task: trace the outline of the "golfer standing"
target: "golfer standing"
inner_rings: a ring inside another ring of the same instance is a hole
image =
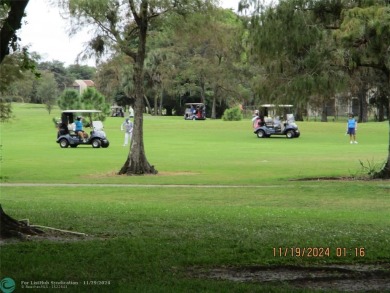
[[[121,125],[121,131],[125,131],[124,143],[123,146],[126,146],[128,143],[130,138],[131,141],[133,129],[133,124],[130,120],[129,118],[126,118],[124,122]]]
[[[349,117],[347,124],[347,134],[349,134],[350,138],[350,144],[355,144],[359,143],[356,140],[357,122],[354,118],[352,114],[350,114]]]

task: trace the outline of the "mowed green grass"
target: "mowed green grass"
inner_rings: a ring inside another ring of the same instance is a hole
[[[359,145],[349,145],[349,139],[345,135],[346,123],[298,122],[302,133],[301,138],[289,140],[281,136],[276,136],[269,139],[259,139],[253,134],[250,121],[226,122],[219,120],[193,121],[185,121],[180,117],[156,117],[145,115],[144,122],[144,138],[147,157],[149,161],[159,172],[158,176],[131,177],[125,176],[115,176],[127,158],[129,148],[123,147],[123,133],[119,130],[123,119],[109,117],[105,123],[105,130],[111,145],[106,149],[94,149],[90,146],[80,146],[76,148],[61,149],[55,141],[57,133],[51,118],[61,116],[58,110],[49,115],[42,105],[15,104],[15,118],[12,122],[1,124],[2,164],[2,176],[6,182],[85,183],[191,184],[255,185],[272,183],[296,178],[355,175],[361,169],[359,161],[380,164],[387,158],[388,140],[388,122],[359,124],[358,137]]]
[[[111,144],[106,150],[84,146],[74,149],[61,149],[55,142],[56,131],[50,117],[59,117],[59,110],[49,116],[41,106],[16,104],[14,108],[16,119],[1,126],[2,161],[1,174],[4,183],[84,183],[92,186],[1,186],[1,204],[7,213],[18,219],[27,218],[34,224],[87,233],[80,242],[73,239],[58,241],[48,240],[6,244],[1,246],[0,278],[7,276],[15,279],[18,290],[22,281],[76,281],[80,284],[63,289],[53,289],[49,292],[295,292],[302,292],[282,284],[261,285],[249,283],[245,284],[191,277],[190,271],[223,266],[271,265],[312,265],[328,263],[366,263],[389,262],[390,208],[390,181],[293,181],[289,179],[356,175],[360,173],[360,161],[380,163],[387,157],[387,123],[359,124],[358,145],[350,145],[345,134],[345,123],[298,122],[303,135],[298,139],[288,140],[284,138],[257,139],[252,132],[250,120],[235,122],[212,121],[185,121],[180,117],[157,117],[145,116],[145,141],[147,157],[160,173],[156,176],[119,176],[115,175],[125,160],[129,149],[122,147],[123,134],[120,130],[121,118],[107,118],[105,129]],[[274,256],[274,248],[301,248],[320,247],[329,248],[330,256],[317,257]],[[85,285],[89,280],[110,281],[110,285]],[[337,249],[347,248],[347,255],[337,255]],[[363,249],[364,255],[354,256],[355,248]],[[109,187],[95,184],[116,184]]]

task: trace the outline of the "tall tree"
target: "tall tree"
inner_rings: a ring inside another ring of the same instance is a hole
[[[381,84],[386,86],[386,92],[389,92],[390,86],[390,53],[389,49],[390,37],[390,8],[387,1],[361,1],[349,9],[345,9],[342,15],[342,22],[336,36],[341,41],[346,53],[346,59],[349,70],[354,70],[358,68],[370,68],[376,71],[379,76],[381,74],[386,82]],[[389,122],[389,133],[388,156],[383,168],[374,176],[380,178],[390,178],[390,119],[388,116]],[[390,107],[390,99],[388,98],[387,102]]]
[[[74,78],[71,74],[70,69],[65,68],[64,63],[60,61],[56,60],[52,60],[54,61],[47,61],[38,63],[38,69],[50,72],[53,74],[55,79],[57,83],[58,90],[64,90],[73,83],[73,81],[78,78]]]
[[[39,82],[37,88],[37,94],[39,97],[41,101],[45,106],[49,113],[50,114],[56,101],[57,97],[57,84],[53,74],[49,72],[43,72],[42,77]]]
[[[74,65],[69,65],[67,69],[68,74],[69,74],[74,78],[72,79],[87,80],[93,80],[96,72],[96,68],[90,66],[77,64],[72,64]]]
[[[79,94],[76,90],[72,90],[68,89],[68,90],[63,91],[58,100],[58,104],[59,108],[63,110],[68,109],[80,109],[81,107],[81,103]]]
[[[105,97],[99,92],[94,88],[90,87],[87,88],[87,89],[83,91],[80,98],[80,102],[82,103],[82,108],[85,109],[96,109],[102,111],[98,116],[100,120],[104,121],[106,116],[110,113],[110,105],[105,101]]]
[[[122,84],[122,78],[125,71],[129,69],[128,64],[132,62],[129,61],[130,58],[122,54],[119,54],[112,57],[106,61],[98,65],[94,80],[97,89],[106,97],[106,101],[111,103],[115,102],[118,106],[128,106],[131,102],[127,99],[123,99],[117,100],[118,94],[122,95],[124,91]]]
[[[21,27],[21,22],[28,0],[12,1],[4,0],[0,0],[0,70],[4,70],[3,63],[6,56],[10,54],[10,47],[15,51],[17,48],[16,41],[17,43],[16,30]],[[0,238],[13,237],[24,238],[24,234],[31,235],[36,235],[43,232],[26,224],[26,223],[18,221],[7,215],[0,204]],[[28,54],[27,50],[23,50],[22,58],[8,58],[11,62],[7,64],[9,69],[17,68],[17,71],[30,69],[31,71],[35,68]],[[0,102],[0,121],[5,121],[9,119],[12,113],[10,105],[1,99]],[[10,76],[9,71],[6,78],[7,83],[5,84],[1,83],[0,92],[6,89],[10,80]]]
[[[185,17],[185,23],[182,18],[173,16],[165,20],[164,33],[163,37],[154,37],[151,42],[156,42],[151,48],[153,53],[157,52],[160,58],[156,60],[158,65],[159,79],[163,88],[172,95],[178,95],[192,102],[201,102],[211,104],[211,118],[216,118],[216,103],[226,104],[228,100],[237,100],[241,98],[240,87],[243,83],[239,79],[240,75],[241,55],[243,51],[242,40],[244,33],[241,20],[232,11],[215,8],[205,13],[194,13]]]
[[[188,41],[183,47],[188,48],[187,55],[191,57],[187,59],[189,76],[194,75],[196,84],[199,88],[202,102],[205,102],[206,98],[211,98],[211,118],[215,119],[217,115],[216,110],[217,102],[221,103],[234,105],[235,103],[242,102],[242,98],[237,84],[243,85],[237,80],[238,73],[238,64],[240,64],[240,54],[237,54],[236,48],[237,44],[241,45],[242,36],[244,33],[241,21],[231,10],[216,9],[207,15],[197,15],[187,30],[193,30],[191,34],[187,31],[186,35],[192,37],[182,38]]]
[[[162,98],[163,93],[162,82],[162,73],[160,67],[164,59],[164,55],[159,52],[159,50],[156,50],[149,53],[145,61],[146,88],[148,89],[148,93],[153,96],[154,100],[153,112],[151,113],[154,115],[160,115],[162,114],[158,106],[159,98]],[[160,106],[162,106],[162,100],[160,99]]]
[[[139,174],[156,174],[157,170],[147,160],[144,146],[143,133],[144,85],[144,63],[146,56],[146,46],[148,30],[151,24],[158,26],[157,20],[159,15],[175,11],[182,12],[191,9],[202,9],[209,1],[181,1],[124,0],[120,1],[116,0],[63,0],[69,4],[69,10],[72,16],[79,20],[79,24],[84,23],[92,24],[96,29],[96,36],[90,43],[91,47],[100,55],[106,52],[110,46],[120,51],[134,60],[134,73],[133,77],[135,101],[134,106],[134,126],[131,149],[127,158],[119,173],[128,175]]]
[[[315,97],[322,106],[322,121],[326,121],[326,104],[335,94],[346,86],[347,75],[345,74],[341,58],[332,37],[330,27],[334,21],[333,13],[337,13],[339,7],[335,4],[328,9],[320,9],[319,1],[301,0],[284,0],[274,7],[268,7],[258,6],[248,25],[251,33],[252,52],[263,68],[263,78],[258,86],[259,94],[270,97],[271,102],[284,102],[293,103],[299,107],[305,107],[310,98]],[[322,15],[318,15],[321,11]]]

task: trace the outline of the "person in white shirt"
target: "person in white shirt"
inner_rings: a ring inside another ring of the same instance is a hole
[[[127,118],[126,119],[121,125],[121,131],[125,131],[124,143],[123,146],[126,146],[128,143],[130,139],[131,141],[133,129],[133,123],[129,120],[131,119]]]

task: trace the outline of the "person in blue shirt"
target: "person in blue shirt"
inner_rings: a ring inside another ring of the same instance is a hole
[[[350,138],[350,144],[355,144],[359,143],[356,140],[357,122],[354,118],[352,114],[350,114],[349,117],[347,124],[347,134],[349,134]]]
[[[75,133],[79,136],[81,140],[83,140],[84,143],[85,141],[83,127],[82,118],[83,117],[79,116],[76,118],[75,125]]]

